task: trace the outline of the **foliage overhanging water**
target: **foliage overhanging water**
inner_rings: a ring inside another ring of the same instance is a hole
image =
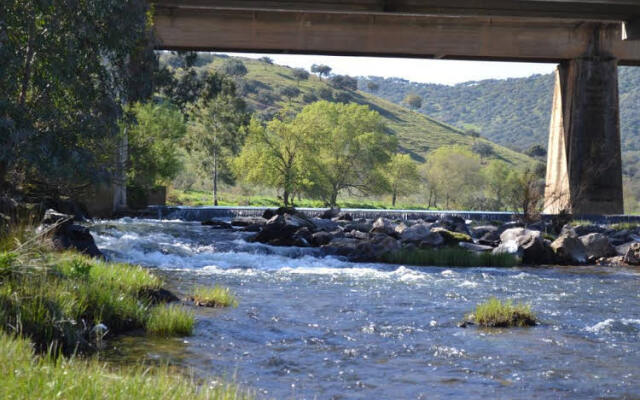
[[[354,264],[334,258],[324,258],[314,249],[280,248],[244,242],[247,233],[223,231],[189,222],[123,219],[96,223],[91,227],[99,247],[111,258],[157,268],[175,291],[187,296],[195,285],[223,284],[237,293],[239,307],[221,310],[198,309],[195,336],[183,339],[121,338],[107,357],[132,360],[145,359],[167,361],[192,369],[201,377],[232,376],[270,399],[398,399],[477,398],[485,396],[518,399],[543,398],[621,398],[637,396],[640,391],[640,274],[634,270],[593,268],[414,268],[396,265]],[[543,324],[536,327],[507,330],[462,329],[456,326],[465,314],[490,296],[531,304]]]

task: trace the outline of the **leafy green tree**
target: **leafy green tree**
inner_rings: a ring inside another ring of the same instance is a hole
[[[415,109],[419,109],[422,105],[422,98],[418,95],[414,93],[410,93],[404,98],[403,102],[408,105],[412,108]]]
[[[306,147],[305,139],[302,133],[294,127],[291,116],[287,110],[283,110],[264,126],[257,118],[252,118],[248,128],[248,133],[245,144],[234,163],[234,169],[236,174],[243,182],[248,183],[273,187],[282,191],[282,198],[285,206],[291,205],[294,194],[307,184],[307,171],[304,161],[304,154]]]
[[[147,3],[142,0],[112,0],[79,2],[74,0],[40,1],[6,0],[0,3],[0,133],[0,186],[11,176],[11,185],[17,185],[25,179],[48,194],[71,194],[86,187],[88,183],[110,177],[119,130],[118,121],[122,114],[122,103],[150,94],[148,82],[144,76],[150,68],[132,65],[136,62],[146,62],[150,53],[148,44],[149,24],[147,17]]]
[[[506,197],[509,191],[509,185],[508,178],[511,171],[507,164],[501,161],[495,160],[491,160],[488,164],[482,171],[484,176],[485,188],[485,196],[492,201],[491,208],[498,210],[504,209],[506,205]]]
[[[420,176],[418,173],[418,166],[416,162],[412,160],[409,155],[396,153],[392,158],[389,163],[384,166],[384,175],[388,182],[392,196],[392,206],[396,205],[397,197],[415,193],[419,190]]]
[[[534,170],[528,168],[524,171],[511,171],[507,179],[507,185],[508,189],[506,197],[508,206],[514,211],[522,213],[526,222],[532,222],[538,220],[543,205],[544,197],[544,181],[537,176]]]
[[[258,58],[260,59],[258,60],[266,65],[272,65],[274,61],[273,60],[273,59],[267,56],[262,56],[264,57]]]
[[[490,157],[494,154],[494,148],[488,143],[480,141],[475,141],[477,142],[474,142],[471,148],[472,151],[480,156],[481,160],[483,160]]]
[[[334,87],[338,89],[346,90],[350,90],[352,91],[357,90],[357,79],[351,77],[346,75],[335,75],[330,78],[330,84]]]
[[[474,209],[473,208],[483,185],[483,178],[480,171],[482,166],[479,157],[468,150],[457,146],[451,147],[443,147],[439,148],[430,154],[427,163],[427,173],[429,182],[440,197],[444,199],[447,210],[451,206]]]
[[[181,168],[181,161],[176,150],[179,146],[186,132],[186,126],[181,112],[174,106],[165,104],[137,103],[130,107],[136,121],[129,125],[128,132],[129,158],[127,168],[128,185],[144,189],[149,189],[159,184],[165,184],[171,181],[179,172]]]
[[[214,205],[218,205],[218,182],[233,183],[233,177],[230,164],[232,159],[240,150],[244,140],[247,118],[244,101],[231,94],[220,94],[211,100],[201,99],[191,111],[190,124],[187,137],[187,149],[199,162],[201,169],[211,177],[213,188],[212,192]]]
[[[392,149],[397,148],[395,138],[385,134],[382,118],[377,112],[371,110],[366,106],[355,104],[332,103],[325,101],[320,101],[305,107],[293,121],[294,130],[304,137],[307,150],[304,155],[304,164],[310,170],[310,182],[306,189],[312,196],[322,198],[329,206],[335,206],[340,193],[346,191],[364,193],[379,193],[385,189],[379,167],[390,161]]]
[[[282,96],[286,97],[288,99],[289,103],[291,103],[292,99],[296,97],[300,94],[300,91],[297,87],[293,86],[284,86],[279,90],[279,94]]]
[[[535,144],[531,146],[524,153],[532,157],[539,158],[543,158],[547,156],[547,152],[545,148],[539,144]]]
[[[247,74],[248,70],[243,62],[234,58],[232,58],[225,61],[222,66],[222,72],[228,75],[235,77],[241,77]]]
[[[295,68],[292,73],[294,78],[299,86],[300,81],[303,80],[307,80],[309,77],[309,72],[302,68]]]
[[[311,67],[311,72],[313,73],[317,73],[320,78],[324,77],[328,77],[332,70],[332,68],[326,65],[318,64],[313,64]]]

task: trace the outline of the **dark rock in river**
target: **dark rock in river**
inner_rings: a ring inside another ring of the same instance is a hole
[[[284,214],[282,215],[276,215],[269,220],[252,240],[258,242],[281,246],[294,246],[302,244],[299,237],[294,237],[295,233],[305,226],[310,231],[314,231],[315,227],[311,221],[298,215]]]
[[[551,247],[556,256],[556,262],[570,264],[583,264],[587,262],[587,252],[583,243],[573,232],[569,231],[562,234],[554,241],[551,243]]]
[[[616,255],[616,249],[611,244],[608,237],[601,233],[594,232],[578,237],[586,249],[586,253],[589,261],[594,261],[603,257],[610,257]]]
[[[241,227],[245,227],[255,225],[262,226],[266,224],[267,220],[261,217],[236,217],[231,221],[231,225],[234,226]]]
[[[326,252],[330,254],[351,257],[355,256],[357,247],[359,242],[357,239],[349,238],[333,238],[330,242],[322,247]]]
[[[332,219],[338,217],[341,211],[339,207],[335,207],[337,208],[330,208],[326,210],[321,214],[320,214],[319,218],[324,219]]]
[[[474,227],[471,230],[471,236],[478,239],[483,237],[489,233],[493,233],[495,232],[497,233],[494,240],[499,240],[499,232],[498,234],[497,232],[499,228],[497,226],[491,225],[484,225],[480,226]]]
[[[90,256],[104,258],[102,252],[98,249],[92,236],[88,228],[78,225],[73,224],[73,215],[63,214],[49,208],[45,213],[42,223],[38,230],[43,233],[49,239],[51,244],[54,249],[59,251],[73,249]]]
[[[427,223],[419,223],[406,228],[400,235],[400,239],[404,242],[417,244],[423,241],[431,241],[435,235],[440,237],[440,245],[444,241],[440,235],[436,233],[431,232],[431,228],[433,224]]]
[[[353,221],[353,218],[351,214],[347,213],[342,213],[338,217],[334,218],[338,221]]]
[[[145,288],[140,291],[139,296],[144,298],[148,298],[154,304],[175,302],[181,300],[177,296],[168,290],[161,288],[155,289]]]
[[[552,262],[553,255],[549,247],[542,237],[541,232],[522,228],[512,228],[504,231],[500,236],[501,241],[500,245],[493,250],[494,254],[506,253],[515,255],[521,258],[523,263],[528,264],[543,264]]]
[[[465,220],[458,216],[446,215],[436,222],[435,226],[438,226],[452,232],[462,233],[471,236],[471,233],[468,228]]]
[[[331,233],[323,231],[319,231],[319,232],[314,233],[311,235],[311,239],[310,243],[314,246],[321,246],[329,243],[334,237]]]
[[[463,233],[451,231],[440,227],[435,227],[430,230],[434,233],[438,233],[444,240],[445,244],[450,245],[456,245],[460,242],[473,242],[473,241],[470,235]]]
[[[640,265],[640,242],[635,242],[630,245],[628,250],[623,259],[624,262],[631,265]]]
[[[382,233],[391,236],[397,236],[395,229],[397,225],[390,220],[386,218],[380,217],[374,222],[371,230],[369,231],[372,233]]]
[[[383,233],[374,233],[369,240],[361,241],[357,245],[355,254],[352,258],[357,261],[376,261],[382,258],[383,255],[399,250],[401,247],[399,242],[395,238]]]

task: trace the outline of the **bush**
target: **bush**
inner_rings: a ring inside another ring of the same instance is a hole
[[[188,310],[181,306],[173,305],[161,305],[153,308],[146,323],[146,330],[148,334],[155,336],[167,337],[174,336],[188,336],[192,334],[195,322],[195,317],[193,312]]]
[[[200,286],[196,287],[193,297],[194,303],[199,306],[212,307],[237,307],[238,302],[234,294],[228,288],[216,285],[213,288]]]
[[[492,296],[489,300],[476,306],[476,309],[472,319],[479,325],[485,327],[519,327],[534,326],[536,323],[536,318],[529,305],[519,304],[514,305],[511,300],[503,302]]]

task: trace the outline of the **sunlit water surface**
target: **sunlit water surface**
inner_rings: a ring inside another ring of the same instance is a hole
[[[143,359],[184,366],[203,378],[226,377],[252,388],[264,399],[404,399],[475,398],[638,398],[640,394],[640,274],[632,270],[599,268],[524,268],[504,269],[482,268],[414,268],[396,265],[356,264],[330,257],[324,258],[314,249],[280,248],[244,242],[247,233],[222,231],[186,222],[123,219],[96,223],[92,228],[99,247],[112,259],[142,264],[158,270],[174,291],[186,296],[194,285],[224,284],[237,293],[240,305],[233,310],[196,309],[197,323],[193,337],[165,340],[136,337],[116,340],[106,357],[136,361]],[[456,327],[462,317],[490,295],[530,303],[543,323],[538,327],[507,330],[487,330]]]

